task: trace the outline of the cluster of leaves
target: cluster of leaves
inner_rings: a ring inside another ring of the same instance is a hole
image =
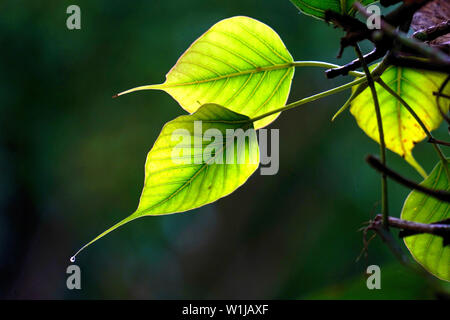
[[[312,66],[332,68],[336,66],[324,62],[306,61],[295,61],[276,32],[263,23],[248,17],[239,16],[223,20],[215,24],[192,44],[169,72],[164,83],[139,87],[124,92],[119,95],[139,90],[165,90],[190,114],[178,117],[165,125],[147,157],[145,168],[145,182],[137,211],[98,236],[84,247],[80,251],[116,228],[139,217],[169,214],[186,211],[214,202],[239,188],[258,169],[259,153],[256,135],[245,141],[246,161],[236,161],[232,164],[213,161],[218,157],[224,157],[227,150],[236,148],[235,141],[224,141],[216,150],[214,158],[188,164],[173,163],[171,155],[178,142],[171,139],[175,130],[185,129],[188,149],[200,145],[203,152],[209,142],[194,134],[194,121],[203,121],[202,133],[212,128],[224,133],[229,129],[259,129],[273,122],[281,112],[314,100],[353,87],[353,93],[344,108],[351,106],[350,110],[360,127],[369,137],[379,142],[378,127],[371,92],[367,86],[367,78],[360,72],[349,73],[357,79],[340,87],[285,105],[288,98],[295,68]],[[427,136],[423,126],[430,132],[439,126],[443,118],[437,107],[433,92],[438,91],[447,75],[394,66],[390,66],[380,75],[386,87],[376,84],[376,90],[380,101],[386,147],[401,156],[425,178],[424,185],[445,190],[449,188],[448,175],[444,174],[440,163],[430,175],[413,159],[412,148]],[[406,244],[414,257],[432,273],[441,279],[450,280],[450,247],[444,247],[440,238],[432,235],[418,235],[407,239]],[[414,221],[427,223],[450,217],[448,204],[413,191],[405,202],[402,217]],[[291,0],[304,13],[323,20],[325,10],[332,10],[342,14],[354,15],[353,1],[326,0]],[[448,112],[449,104],[441,105],[444,113]],[[367,0],[362,3],[366,5],[376,1]],[[418,116],[422,121],[422,126],[417,121]]]

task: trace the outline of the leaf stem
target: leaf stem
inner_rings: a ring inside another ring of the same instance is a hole
[[[262,119],[274,114],[291,109],[295,108],[302,105],[319,99],[330,95],[335,94],[348,89],[356,85],[367,82],[367,77],[362,77],[358,79],[343,85],[311,96],[297,101],[286,105],[283,107],[276,109],[264,114],[258,116],[249,120],[252,122],[255,122]]]
[[[342,68],[342,66],[330,63],[318,61],[295,61],[294,63],[293,61],[293,66],[298,67],[312,66],[315,67],[321,67],[329,69],[333,69]],[[361,72],[355,71],[349,71],[348,74],[358,78],[366,76],[365,75],[365,74]]]
[[[354,48],[357,55],[360,60],[367,78],[368,84],[371,90],[375,108],[380,143],[380,147],[381,161],[384,166],[386,165],[386,148],[385,144],[383,126],[380,108],[379,102],[375,86],[374,80],[365,61],[358,44],[356,44]],[[382,189],[382,202],[383,225],[387,231],[389,228],[388,219],[389,215],[388,210],[388,202],[387,181],[387,177],[385,173],[382,173],[381,185]]]
[[[348,108],[350,107],[352,101],[362,93],[367,87],[367,83],[362,83],[364,84],[359,85],[352,93],[350,97],[344,104],[334,115],[331,120],[332,121],[333,121],[342,113]]]

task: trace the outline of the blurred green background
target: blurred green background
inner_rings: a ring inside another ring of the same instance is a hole
[[[378,146],[361,131],[348,112],[332,124],[331,117],[347,98],[348,92],[312,103],[282,115],[270,127],[280,129],[280,170],[276,176],[260,176],[258,171],[235,193],[210,205],[187,213],[139,219],[112,233],[81,254],[76,261],[82,272],[82,290],[66,290],[66,271],[70,257],[78,248],[96,235],[135,210],[143,183],[145,158],[164,123],[186,112],[164,92],[140,92],[113,99],[113,94],[139,85],[162,82],[165,75],[188,46],[218,20],[236,15],[247,15],[268,24],[277,31],[296,60],[320,60],[343,64],[354,58],[350,49],[341,60],[336,59],[341,31],[302,14],[287,0],[254,0],[48,1],[0,1],[0,297],[10,299],[201,299],[205,298],[268,299],[324,298],[349,299],[399,299],[436,298],[436,293],[426,281],[403,268],[378,238],[371,243],[368,258],[355,262],[362,248],[362,234],[356,230],[379,211],[379,177],[364,162],[365,155],[378,152]],[[331,88],[351,79],[326,80],[322,69],[297,69],[290,96],[291,101]],[[382,290],[366,289],[364,272],[369,264],[381,265]],[[408,189],[389,183],[390,210],[397,217]],[[416,147],[415,156],[428,171],[437,161],[426,142]],[[81,30],[68,30],[66,8],[73,3],[81,7]],[[390,165],[417,181],[420,177],[396,155],[389,153]],[[446,136],[445,127],[436,136]]]

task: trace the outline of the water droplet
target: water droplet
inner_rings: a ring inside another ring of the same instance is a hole
[[[72,263],[75,262],[76,259],[74,255],[73,257],[70,258],[70,260]]]

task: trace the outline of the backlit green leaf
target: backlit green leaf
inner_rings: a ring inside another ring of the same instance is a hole
[[[259,151],[255,131],[248,117],[239,114],[215,104],[207,104],[191,115],[181,116],[166,124],[152,149],[147,156],[145,185],[137,212],[141,215],[152,215],[165,214],[185,211],[205,205],[227,195],[244,183],[257,168],[259,164]],[[245,141],[245,152],[240,156],[247,156],[247,160],[241,164],[236,164],[237,146],[236,140],[226,141],[226,130],[236,130],[238,138],[244,138],[245,131],[249,128],[251,133]],[[204,136],[208,129],[217,130],[224,137],[223,141],[209,140]],[[177,145],[181,156],[188,154],[190,159],[183,164],[177,164],[172,160]],[[200,159],[208,145],[217,147],[215,157],[208,160]],[[226,163],[224,158],[230,151],[234,151],[233,163],[215,164],[216,159]],[[179,138],[174,141],[175,131],[180,129],[186,131],[177,137]],[[195,121],[201,121],[201,128],[195,131]],[[201,148],[196,148],[196,144]],[[199,160],[197,164],[195,160]]]
[[[433,94],[440,86],[445,79],[446,75],[437,73],[399,67],[391,67],[384,72],[381,78],[386,84],[406,101],[430,131],[436,129],[443,119],[437,107],[436,98]],[[412,150],[416,144],[424,139],[426,135],[418,123],[403,105],[393,96],[378,84],[375,84],[381,111],[386,147],[392,151],[400,155],[417,170],[422,176],[426,176],[425,172],[412,156]],[[360,128],[371,138],[379,142],[378,129],[372,94],[369,87],[353,100],[350,111],[354,116]],[[446,113],[449,107],[448,100],[441,99],[441,106]],[[449,85],[447,91],[450,91]]]
[[[444,247],[442,237],[426,234],[411,236],[404,238],[404,242],[414,258],[426,269],[431,273],[437,277],[444,280],[450,281],[450,246]],[[401,218],[407,220],[427,224],[444,220],[450,217],[450,203],[443,202],[417,191],[412,191],[406,200],[401,214]],[[433,189],[449,191],[449,181],[440,161],[428,177],[420,184],[424,186]]]
[[[170,94],[184,109],[191,113],[196,111],[201,105],[208,103],[216,103],[242,114],[253,117],[266,113],[285,104],[288,97],[292,80],[294,74],[293,59],[280,38],[275,31],[263,23],[248,17],[239,16],[223,20],[213,26],[189,47],[166,76],[166,80],[163,84],[138,87],[124,92],[119,95],[139,90],[156,89],[163,90]],[[260,128],[272,122],[278,115],[278,113],[254,123],[256,128]]]
[[[215,104],[208,104],[201,107],[194,114],[181,116],[167,123],[162,130],[152,149],[148,154],[145,167],[145,182],[139,205],[135,213],[126,218],[97,237],[86,245],[81,250],[118,227],[134,219],[145,216],[160,215],[181,212],[193,209],[215,201],[231,193],[244,183],[259,166],[259,149],[255,131],[252,123],[247,117]],[[208,159],[207,154],[213,154]]]
[[[326,10],[331,10],[343,14],[354,15],[356,11],[353,7],[353,3],[357,0],[290,0],[299,10],[308,15],[312,16],[316,18],[324,19]],[[360,1],[364,6],[369,4],[378,1],[376,0],[364,0]]]

